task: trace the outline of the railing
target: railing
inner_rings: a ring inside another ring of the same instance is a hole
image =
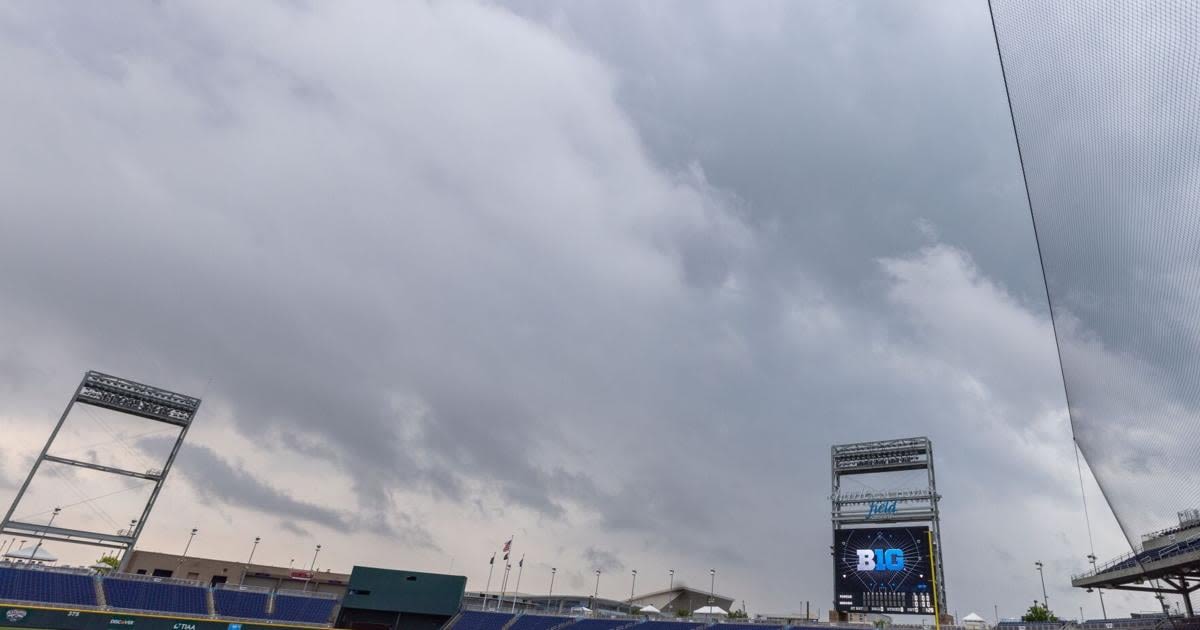
[[[1133,550],[1097,566],[1090,571],[1086,571],[1083,573],[1071,576],[1072,580],[1080,579],[1097,575],[1106,571],[1117,565],[1134,558],[1142,551],[1139,550]]]
[[[316,591],[308,591],[285,589],[277,589],[276,595],[325,599],[330,599],[334,600],[339,599],[337,595],[333,593]]]
[[[213,586],[214,591],[215,590],[249,592],[268,594],[273,590],[269,587],[258,586],[250,585],[240,585],[234,584],[222,583]]]
[[[71,567],[51,566],[39,564],[31,564],[22,562],[0,561],[0,568],[10,568],[23,570],[69,574],[86,575],[95,575],[97,572],[89,568]]]
[[[103,578],[106,579],[112,579],[155,583],[172,584],[182,586],[202,588],[206,588],[206,586],[202,581],[180,578],[155,576],[143,574],[127,573],[110,573]]]

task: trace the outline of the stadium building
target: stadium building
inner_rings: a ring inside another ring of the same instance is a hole
[[[349,574],[320,570],[313,572],[300,569],[195,557],[140,550],[134,550],[127,555],[125,563],[125,572],[137,575],[148,575],[154,577],[179,578],[200,582],[212,587],[224,584],[281,590],[291,590],[327,593],[340,597],[344,596],[350,578]]]

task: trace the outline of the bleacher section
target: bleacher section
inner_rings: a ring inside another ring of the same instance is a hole
[[[1094,619],[1086,621],[1080,626],[1086,630],[1152,630],[1163,625],[1170,626],[1173,620],[1165,617],[1142,617],[1140,618],[1102,619]]]
[[[67,604],[86,606],[97,606],[95,586],[91,575],[74,572],[66,572],[50,569],[37,569],[17,568],[10,566],[0,566],[0,599],[19,601]]]
[[[717,623],[710,626],[708,630],[783,630],[783,626],[775,625],[751,624],[747,623]]]
[[[224,586],[213,589],[213,601],[215,613],[220,616],[240,618],[267,618],[269,590],[251,587]]]
[[[650,620],[637,625],[635,630],[687,630],[703,626],[706,622],[684,621]]]
[[[454,625],[452,630],[502,630],[507,623],[513,619],[513,615],[504,613],[475,611],[463,611]]]
[[[631,620],[615,619],[580,619],[569,627],[570,630],[614,630],[637,622]]]
[[[122,609],[155,611],[204,616],[208,614],[205,588],[198,583],[168,578],[146,578],[142,576],[121,575],[106,577],[103,581],[104,593],[109,607]]]
[[[1065,627],[1065,622],[1037,622],[1007,621],[1000,622],[997,626],[997,630],[1061,630]]]
[[[572,621],[570,617],[563,617],[527,614],[522,614],[509,626],[508,630],[548,630]]]
[[[322,596],[316,593],[306,594],[295,591],[280,591],[275,594],[273,610],[270,614],[270,618],[281,621],[312,623],[329,623],[334,609],[337,603],[336,598]]]

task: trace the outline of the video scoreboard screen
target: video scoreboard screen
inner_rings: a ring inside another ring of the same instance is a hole
[[[859,612],[934,615],[929,552],[928,527],[891,527],[885,528],[849,529],[836,531],[834,552],[836,605],[839,612]]]

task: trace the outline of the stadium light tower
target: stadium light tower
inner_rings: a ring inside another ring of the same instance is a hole
[[[1040,577],[1043,594],[1043,608],[1044,606],[1049,613],[1048,601],[1044,579],[1044,564],[1040,561],[1036,561],[1035,565]]]
[[[633,601],[636,585],[637,569],[632,569],[631,593],[630,598],[631,602]]]
[[[135,548],[164,483],[201,403],[199,399],[95,371],[87,371],[75,391],[0,523],[0,534],[19,536],[38,536],[50,542],[66,542],[126,551]],[[150,490],[133,531],[118,532],[45,526],[14,520],[14,515],[34,480],[46,462],[55,464],[87,469],[108,475],[128,477],[150,483]],[[55,454],[56,441],[76,404],[86,407],[95,407],[165,425],[176,431],[172,448],[160,466],[146,470],[135,470],[105,465]],[[123,557],[122,564],[128,557],[127,552]]]
[[[548,600],[552,599],[553,593],[553,589],[555,577],[557,571],[556,567],[551,567],[551,577],[548,595]]]
[[[1107,615],[1103,595],[1103,588],[1097,588],[1097,590],[1099,597],[1103,618],[1107,619]],[[1087,557],[1091,564],[1094,574],[1096,571],[1096,563],[1097,559],[1094,554],[1089,554]]]
[[[675,571],[674,569],[670,569],[669,572],[669,590],[673,590],[673,582]]]

